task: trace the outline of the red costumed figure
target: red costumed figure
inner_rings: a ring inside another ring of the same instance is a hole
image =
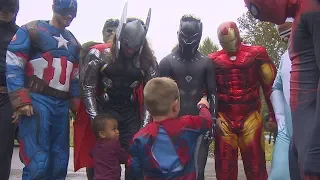
[[[320,0],[245,0],[245,4],[253,16],[259,20],[266,21],[278,24],[283,24],[287,17],[294,17],[294,22],[292,28],[292,35],[290,36],[289,53],[292,63],[290,85],[290,103],[292,115],[293,131],[293,135],[291,143],[291,150],[289,154],[290,172],[291,179],[296,180],[304,179],[305,180],[311,179],[316,180],[320,180],[320,143],[319,139],[320,135],[320,97],[319,99],[320,91],[320,40]]]
[[[216,68],[217,78],[217,92],[219,101],[218,106],[218,126],[215,143],[215,163],[217,180],[236,180],[238,172],[238,148],[240,149],[247,179],[250,180],[267,180],[267,175],[265,158],[264,145],[263,120],[260,113],[261,107],[261,102],[259,90],[261,86],[269,109],[269,115],[270,119],[267,126],[270,129],[276,128],[276,123],[272,106],[270,100],[273,82],[276,74],[276,69],[267,53],[265,48],[260,46],[247,46],[241,43],[240,35],[237,25],[233,22],[225,22],[218,27],[218,37],[223,50],[208,55],[213,61]]]

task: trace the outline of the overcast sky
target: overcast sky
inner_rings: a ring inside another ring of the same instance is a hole
[[[185,14],[192,14],[200,18],[203,23],[203,39],[208,36],[216,43],[218,44],[216,32],[217,27],[223,22],[228,21],[235,21],[240,15],[246,11],[243,0],[128,0],[128,17],[136,17],[146,19],[148,8],[152,8],[152,16],[149,30],[147,37],[153,49],[158,60],[159,61],[170,52],[177,42],[177,33],[180,18]],[[93,40],[102,42],[102,36],[101,31],[106,19],[111,18],[120,18],[125,0],[78,0],[78,14],[68,29],[72,32],[81,43]],[[46,20],[51,19],[52,13],[52,0],[20,0],[20,9],[17,20],[18,25],[22,25],[33,20]]]

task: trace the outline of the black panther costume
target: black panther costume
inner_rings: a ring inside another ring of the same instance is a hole
[[[180,28],[178,32],[179,47],[173,52],[164,58],[160,63],[160,76],[165,77],[170,77],[176,81],[179,87],[181,100],[181,105],[180,116],[187,115],[198,115],[199,112],[197,108],[197,104],[203,96],[205,92],[210,103],[210,110],[215,120],[216,96],[216,82],[213,64],[209,58],[201,54],[198,50],[202,34],[202,24],[200,20],[190,16],[183,16],[180,22]],[[199,140],[199,147],[196,152],[197,160],[197,180],[204,180],[204,171],[207,159],[209,144],[210,140],[201,136]]]
[[[5,22],[0,19],[0,143],[1,141],[0,150],[0,179],[5,180],[9,179],[10,172],[11,166],[11,161],[13,149],[14,137],[14,125],[12,122],[12,107],[7,93],[5,73],[6,71],[5,66],[6,68],[6,57],[7,47],[18,28],[15,22],[15,16],[14,19],[9,22]],[[0,12],[5,14],[12,13],[17,14],[19,9],[19,0],[0,0]]]
[[[158,76],[158,64],[146,40],[146,34],[149,26],[151,10],[149,13],[146,23],[136,18],[126,18],[126,5],[123,16],[119,24],[116,35],[114,38],[112,48],[107,48],[106,44],[98,45],[90,50],[86,59],[86,62],[82,63],[84,67],[80,67],[80,83],[85,106],[91,120],[99,113],[106,112],[115,116],[118,121],[118,128],[120,132],[120,142],[123,148],[128,151],[131,140],[134,134],[138,132],[142,125],[141,117],[144,123],[148,123],[150,119],[149,113],[145,110],[139,109],[143,87],[150,79]],[[129,175],[126,170],[126,180],[135,178]],[[88,141],[95,141],[94,139]]]

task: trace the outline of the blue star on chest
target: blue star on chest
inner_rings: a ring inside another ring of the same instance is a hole
[[[55,36],[52,37],[57,40],[58,44],[58,47],[56,48],[65,47],[68,51],[68,41],[65,39],[64,38],[60,33],[60,36],[59,37]]]

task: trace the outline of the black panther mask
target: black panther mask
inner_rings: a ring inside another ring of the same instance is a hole
[[[202,25],[201,21],[192,17],[190,17],[186,16],[181,19],[180,24],[180,28],[178,32],[178,35],[179,47],[183,56],[186,58],[193,56],[194,54],[197,50],[199,46],[201,40],[202,34]]]

